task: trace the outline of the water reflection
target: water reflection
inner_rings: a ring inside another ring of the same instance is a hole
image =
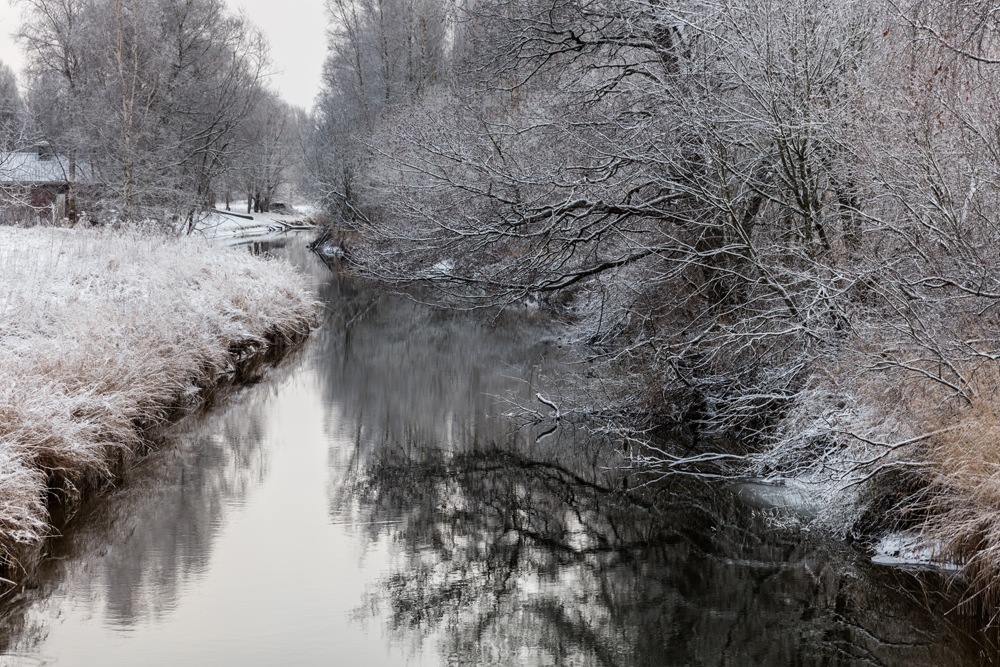
[[[247,414],[227,414],[222,420],[213,420],[208,430],[203,423],[182,433],[173,433],[171,447],[146,457],[138,467],[132,469],[113,498],[92,501],[85,516],[75,518],[76,524],[64,540],[55,542],[48,566],[60,569],[79,564],[71,555],[82,552],[98,552],[103,556],[99,570],[90,569],[87,578],[61,573],[103,593],[108,621],[123,626],[156,619],[172,612],[186,585],[204,572],[211,558],[214,538],[229,509],[234,508],[264,480],[267,470],[267,452],[263,445],[260,404],[264,397],[259,394],[246,399]],[[114,530],[109,541],[108,528]]]
[[[383,620],[396,641],[411,646],[433,636],[447,665],[695,665],[699,664],[834,665],[888,664],[911,665],[980,664],[992,641],[978,630],[978,619],[958,616],[947,583],[932,573],[905,574],[871,566],[865,554],[846,545],[808,537],[807,527],[794,517],[746,506],[731,490],[679,479],[648,487],[614,469],[619,457],[613,444],[564,424],[551,438],[536,443],[531,431],[514,431],[490,395],[507,394],[528,402],[540,386],[550,390],[563,370],[549,332],[529,327],[490,329],[459,315],[431,312],[336,277],[326,287],[325,298],[343,308],[318,342],[330,351],[318,358],[326,402],[339,406],[332,427],[342,445],[332,454],[338,471],[331,502],[332,514],[366,526],[371,540],[386,534],[396,547],[392,570],[371,586],[358,616]]]
[[[498,398],[530,402],[543,376],[552,381],[558,366],[558,344],[554,336],[538,322],[526,321],[517,329],[481,323],[461,314],[437,311],[365,286],[347,278],[334,278],[321,287],[322,298],[332,306],[326,327],[317,333],[313,344],[325,352],[313,356],[323,380],[322,389],[326,401],[348,418],[330,425],[341,434],[359,428],[366,432],[366,443],[432,442],[445,447],[465,447],[491,440],[498,430],[514,428],[502,415],[506,406]]]
[[[399,546],[394,570],[371,589],[366,613],[387,616],[397,638],[442,631],[448,664],[698,665],[702,664],[817,665],[895,664],[900,665],[981,664],[982,639],[949,621],[953,600],[936,588],[921,591],[919,578],[905,583],[874,567],[849,548],[803,538],[801,533],[703,488],[674,488],[671,501],[629,497],[599,464],[551,452],[522,455],[488,449],[459,455],[422,451],[419,461],[388,452],[357,477],[358,490],[375,523],[395,522],[393,536]]]
[[[58,617],[67,595],[88,608],[87,615],[100,615],[105,623],[123,629],[164,619],[174,611],[179,600],[196,585],[211,561],[215,536],[231,514],[266,478],[269,454],[264,444],[261,404],[269,397],[266,387],[236,392],[244,411],[195,416],[172,430],[163,445],[123,474],[114,491],[88,501],[63,528],[64,536],[50,540],[48,554],[28,584],[8,593],[0,630],[7,652],[23,654],[44,643],[54,617]]]
[[[616,470],[617,446],[567,422],[539,441],[552,422],[525,429],[505,417],[510,400],[531,404],[537,391],[556,397],[574,359],[543,321],[489,322],[432,310],[331,272],[296,242],[257,250],[283,253],[308,272],[327,305],[326,321],[301,354],[220,409],[180,424],[110,494],[86,505],[56,541],[33,584],[9,594],[2,609],[0,664],[331,664],[401,664],[502,665],[981,665],[998,658],[975,618],[958,616],[946,580],[872,566],[863,553],[841,543],[814,538],[798,519],[742,504],[731,490],[681,479],[649,486]]]

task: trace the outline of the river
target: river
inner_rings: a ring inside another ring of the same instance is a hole
[[[230,393],[219,406],[180,421],[110,492],[90,499],[48,544],[48,554],[31,583],[14,589],[0,600],[0,665],[616,665],[978,665],[996,662],[996,632],[979,632],[980,619],[955,607],[961,582],[942,574],[874,565],[863,549],[816,534],[805,521],[744,505],[731,488],[678,479],[642,487],[620,470],[617,446],[566,422],[524,426],[506,416],[516,402],[549,414],[534,393],[552,396],[581,365],[543,320],[510,318],[500,323],[428,308],[331,272],[294,238],[267,246],[310,274],[325,305],[324,323],[307,344],[253,385]]]

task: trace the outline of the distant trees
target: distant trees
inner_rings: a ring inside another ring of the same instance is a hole
[[[326,8],[330,18],[329,51],[324,67],[321,92],[316,104],[317,130],[314,136],[311,166],[328,204],[350,219],[355,202],[354,189],[367,139],[387,112],[401,104],[419,97],[443,81],[448,65],[448,29],[452,14],[448,4],[439,0],[326,0]]]
[[[23,101],[17,86],[15,75],[7,64],[0,62],[0,151],[10,151],[22,145],[25,139],[26,119]]]
[[[235,136],[238,156],[228,177],[230,189],[246,195],[247,212],[268,212],[279,187],[289,181],[292,172],[302,157],[304,134],[307,130],[308,117],[302,110],[293,108],[271,93],[266,93],[256,105]]]
[[[248,146],[238,138],[242,127],[255,113],[259,104],[272,98],[265,88],[269,64],[267,41],[245,16],[229,14],[222,0],[15,0],[23,11],[24,23],[19,36],[27,55],[29,106],[40,133],[59,152],[69,156],[69,218],[75,219],[74,190],[76,164],[83,159],[112,195],[115,215],[126,221],[151,216],[162,219],[165,209],[190,220],[201,207],[214,205],[222,177],[246,164]]]

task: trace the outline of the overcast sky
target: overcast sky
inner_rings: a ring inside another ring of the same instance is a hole
[[[326,20],[323,10],[323,0],[226,0],[232,9],[244,8],[252,19],[264,32],[270,41],[272,61],[277,72],[272,78],[272,87],[277,89],[285,100],[310,110],[317,94],[322,63],[325,53],[325,33]],[[12,8],[6,0],[0,0],[0,59],[20,74],[22,57],[10,34],[18,28],[20,10]]]

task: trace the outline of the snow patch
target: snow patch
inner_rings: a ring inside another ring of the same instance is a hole
[[[937,549],[934,545],[929,543],[919,535],[911,533],[900,532],[887,535],[882,538],[875,548],[876,553],[871,559],[873,564],[907,568],[931,568],[949,571],[961,571],[961,566],[950,562],[939,560],[936,556]]]
[[[346,253],[340,246],[332,244],[324,244],[315,249],[316,252],[326,257],[338,260],[342,260],[346,258]]]
[[[256,213],[248,214],[236,211],[224,211],[217,208],[201,213],[195,224],[195,232],[214,243],[225,244],[236,243],[272,234],[301,229],[311,229],[315,226],[307,214],[295,212],[290,214],[278,213]]]

